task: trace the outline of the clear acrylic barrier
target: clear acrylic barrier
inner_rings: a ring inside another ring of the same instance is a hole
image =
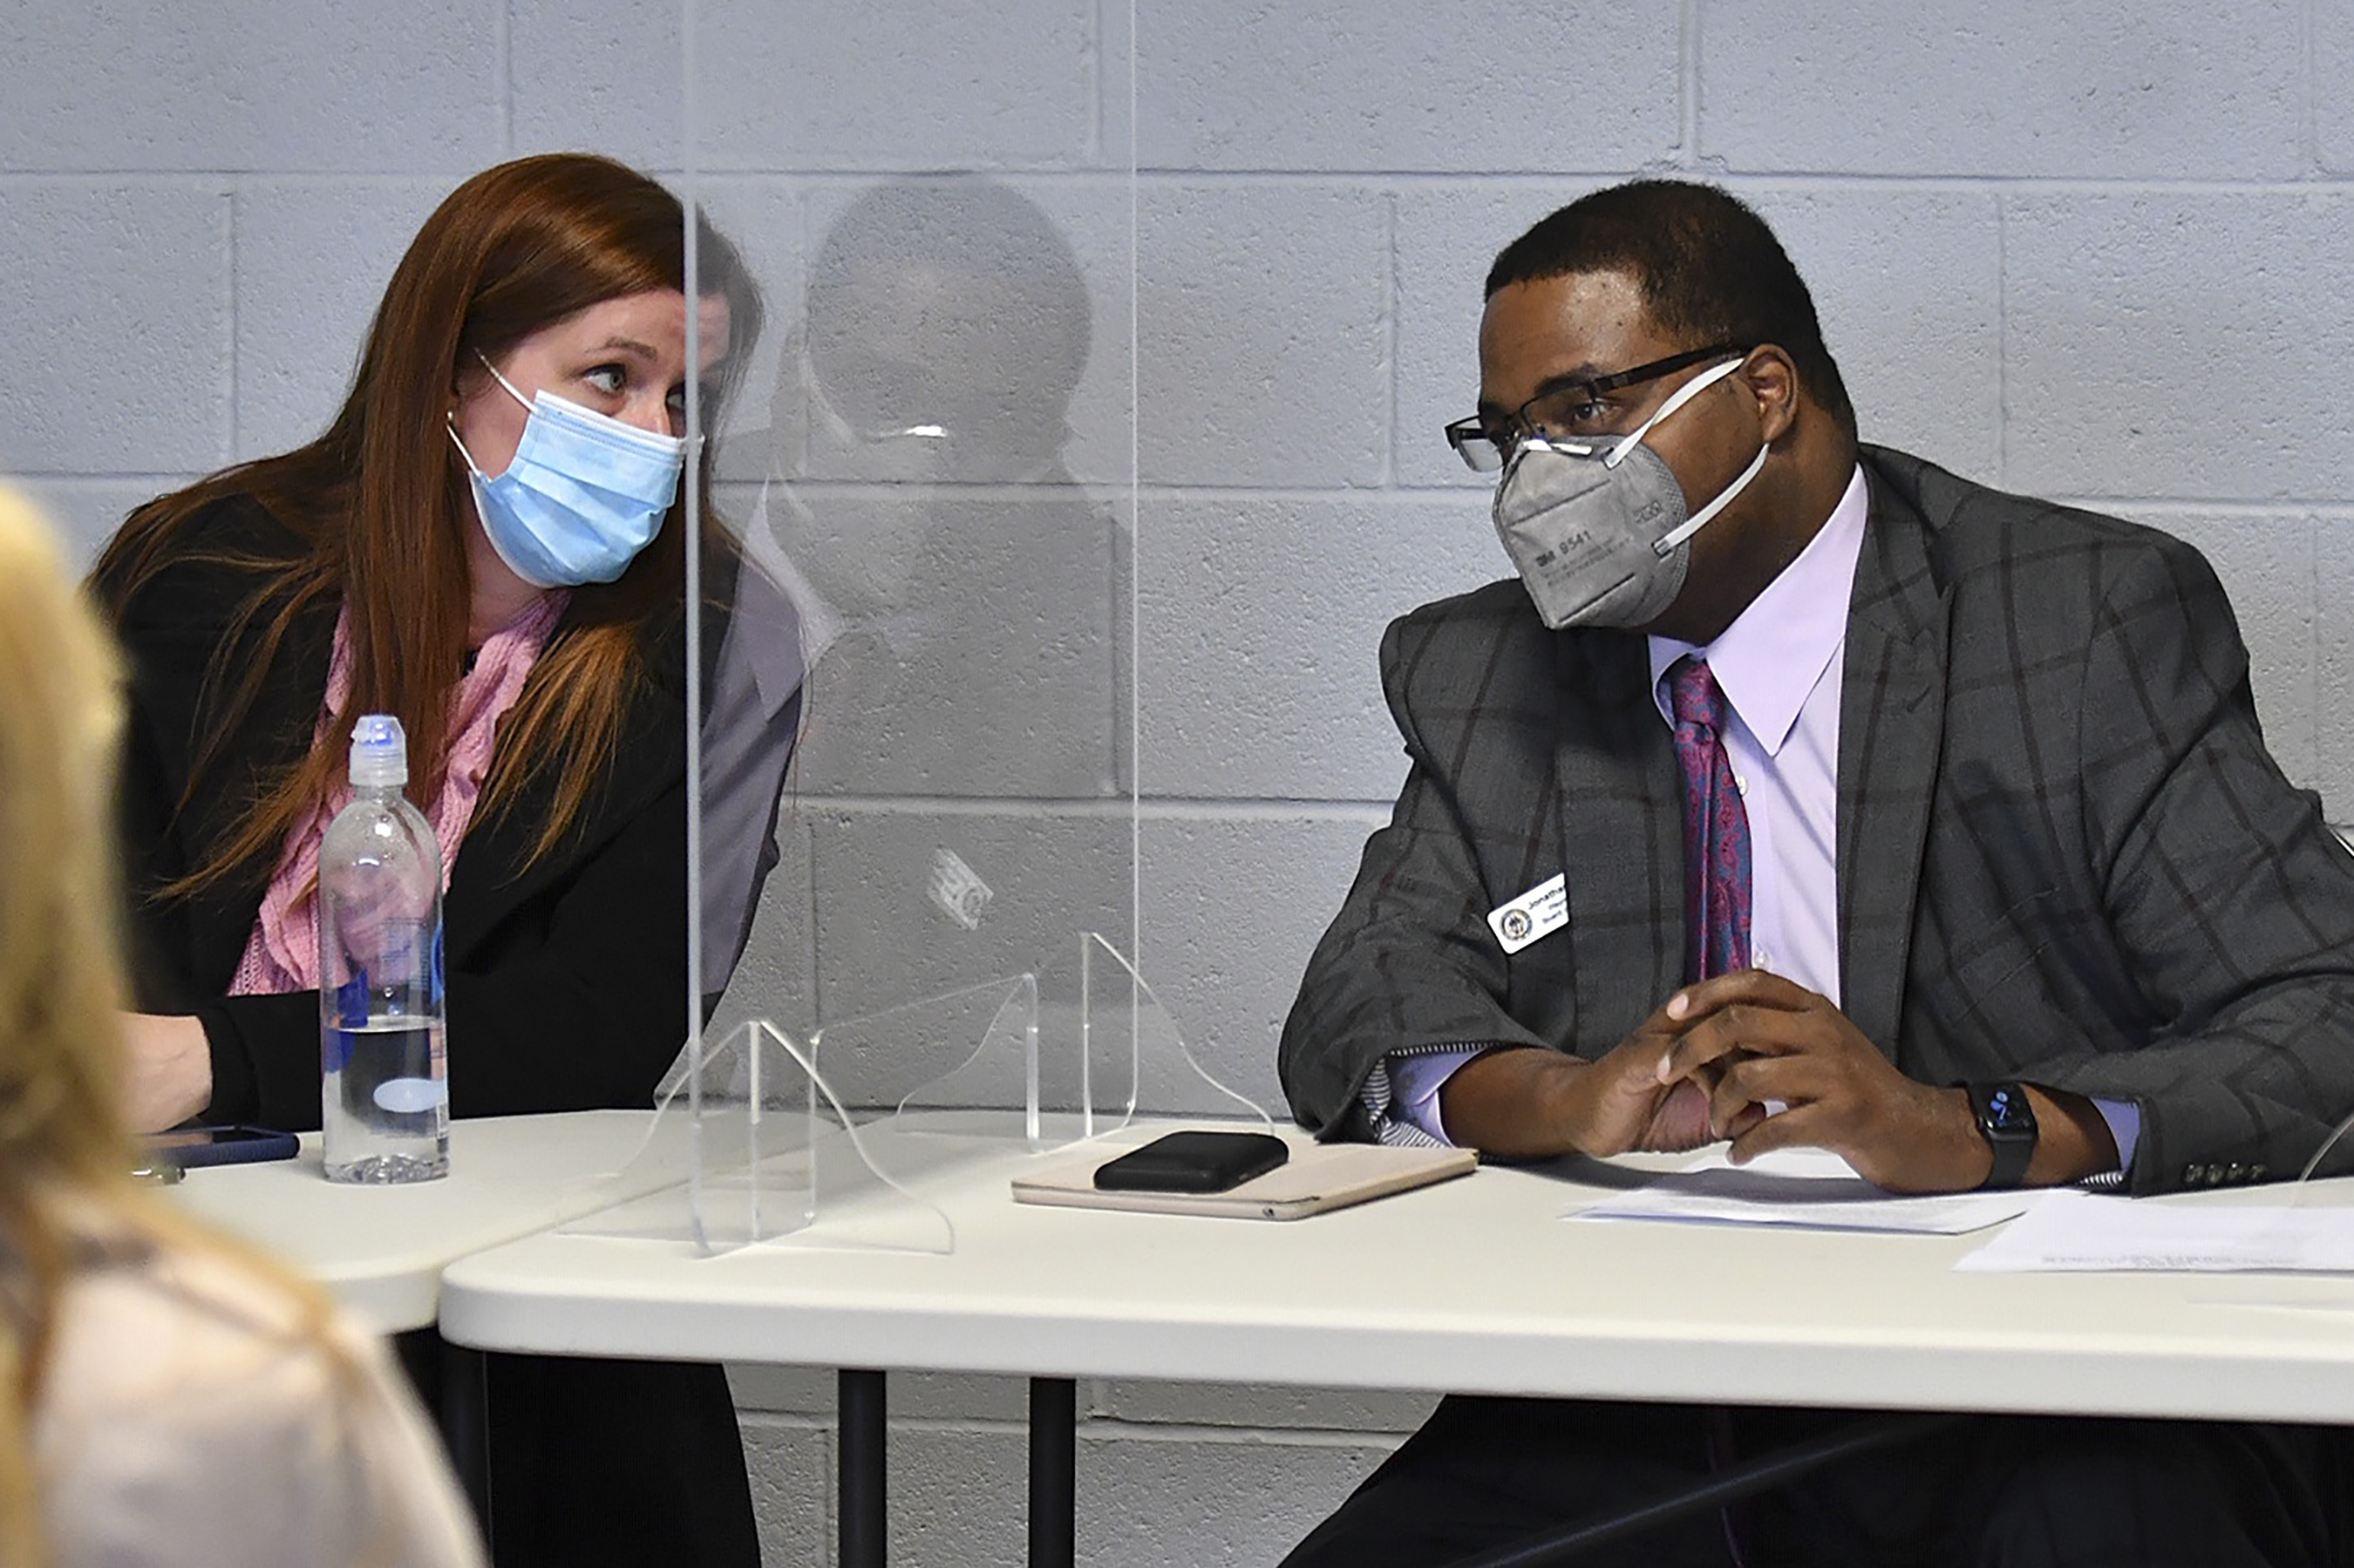
[[[1269,1121],[1263,1108],[1221,1084],[1202,1065],[1146,981],[1101,934],[1087,932],[1044,970],[982,984],[830,1025],[811,1040],[816,1063],[854,1113],[889,1121],[899,1133],[949,1132],[1019,1139],[1035,1153],[1120,1129],[1140,1115],[1212,1111]]]
[[[705,552],[708,584],[735,583],[703,732],[705,989],[800,1033],[1040,970],[1083,931],[1104,931],[1133,951],[1136,896],[1128,493],[1075,477],[1069,410],[1094,358],[1125,359],[1098,317],[1123,321],[1130,282],[1125,240],[1089,274],[1077,259],[1128,202],[1124,185],[1059,196],[1063,217],[999,177],[921,175],[798,191],[801,228],[819,236],[790,303],[770,286],[776,355],[763,375],[746,375],[715,448],[723,535]],[[705,195],[715,228],[775,216],[737,181]],[[775,760],[779,727],[790,734],[790,764],[775,793],[737,759]]]
[[[1042,1154],[1121,1129],[1140,1116],[1180,1112],[1214,1098],[1220,1115],[1270,1120],[1256,1104],[1221,1085],[1201,1065],[1139,974],[1100,936],[1089,932],[1073,947],[1076,1006],[1050,1011],[1040,998],[1062,992],[1061,977],[1015,976],[845,1020],[801,1040],[763,1019],[704,1032],[704,1051],[673,1067],[653,1129],[620,1180],[649,1195],[574,1223],[572,1232],[688,1241],[708,1253],[790,1238],[807,1245],[945,1253],[954,1249],[954,1225],[922,1195],[926,1182],[1010,1150]]]
[[[686,189],[705,242],[760,302],[731,291],[734,323],[767,322],[689,401],[690,429],[716,482],[692,588],[706,643],[697,659],[694,927],[702,1048],[689,1047],[665,1120],[687,1118],[695,1234],[704,1245],[825,1234],[861,1200],[822,1164],[843,1150],[868,1193],[918,1193],[928,1172],[969,1150],[1041,1151],[1123,1126],[1139,1114],[1265,1115],[1210,1078],[1129,958],[1139,947],[1135,550],[1135,175],[1132,145],[1108,157],[1085,130],[1076,157],[969,129],[900,170],[879,165],[874,136],[799,120],[743,143],[744,125],[795,84],[738,81],[728,34],[750,16],[722,5],[689,40]],[[965,49],[878,53],[876,90],[894,102],[923,102],[967,94]],[[1068,73],[1041,58],[1036,102],[1059,101]],[[1124,43],[1106,39],[1100,68],[1132,79]],[[789,1137],[777,1119],[798,1094],[802,1115]]]
[[[825,1245],[945,1254],[954,1249],[954,1227],[940,1211],[910,1191],[907,1182],[923,1175],[919,1162],[900,1158],[878,1161],[867,1136],[812,1070],[806,1047],[763,1022],[748,1022],[723,1035],[705,1032],[701,1051],[681,1058],[663,1086],[661,1106],[645,1142],[621,1172],[620,1184],[646,1193],[565,1226],[571,1233],[684,1241],[709,1254],[798,1235]]]

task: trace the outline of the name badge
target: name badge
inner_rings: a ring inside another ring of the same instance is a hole
[[[1564,874],[1559,874],[1492,910],[1486,918],[1503,952],[1513,955],[1566,924],[1568,919]]]

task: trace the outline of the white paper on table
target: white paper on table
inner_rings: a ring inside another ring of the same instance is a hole
[[[1564,1218],[1670,1221],[1852,1231],[1959,1234],[1999,1223],[2029,1211],[2042,1195],[2014,1191],[1926,1196],[1895,1196],[1862,1179],[1838,1155],[1820,1150],[1776,1150],[1736,1169],[1720,1148],[1635,1190],[1580,1201],[1564,1213]]]
[[[2354,1272],[2354,1210],[2334,1207],[2184,1205],[2071,1192],[2058,1193],[1956,1264],[1957,1270],[1979,1272],[2080,1271],[2267,1272]]]

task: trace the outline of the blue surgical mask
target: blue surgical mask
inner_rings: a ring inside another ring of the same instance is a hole
[[[656,535],[677,493],[684,456],[684,440],[644,430],[544,390],[528,401],[483,357],[483,363],[505,391],[528,410],[525,430],[507,470],[494,478],[482,473],[451,422],[450,433],[470,469],[474,496],[488,538],[500,557],[521,579],[541,588],[558,588],[614,581]]]

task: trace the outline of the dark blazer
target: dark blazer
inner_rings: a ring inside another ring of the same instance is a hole
[[[465,1117],[644,1105],[685,1037],[685,721],[681,638],[674,625],[649,641],[650,682],[631,699],[613,764],[567,841],[540,863],[524,867],[553,784],[545,775],[507,813],[472,824],[451,871],[444,933],[452,1111]],[[131,663],[131,712],[122,781],[136,999],[141,1009],[198,1015],[211,1044],[216,1092],[206,1117],[305,1130],[320,1125],[317,993],[227,997],[273,866],[260,865],[188,901],[158,902],[153,891],[191,869],[259,789],[307,751],[320,717],[337,604],[324,601],[302,613],[225,756],[180,810],[198,741],[199,693],[217,648],[232,642],[232,670],[256,638],[236,615],[255,585],[254,567],[207,558],[229,554],[260,565],[289,559],[301,547],[293,535],[254,502],[222,502],[197,519],[183,554],[134,596],[117,625]]]
[[[2154,530],[1981,488],[1893,450],[1863,450],[1871,510],[1847,626],[1840,747],[1837,877],[1843,1012],[1910,1077],[1931,1084],[2001,1075],[2140,1106],[2134,1192],[2293,1176],[2354,1105],[2354,860],[2326,829],[2315,797],[2288,785],[2263,745],[2248,683],[2246,654],[2221,586],[2195,550]],[[1645,639],[1621,631],[1546,631],[1515,580],[1411,612],[1389,628],[1382,651],[1384,687],[1412,766],[1390,825],[1372,835],[1353,889],[1312,958],[1282,1039],[1280,1071],[1297,1117],[1325,1136],[1363,1136],[1360,1087],[1387,1051],[1498,1042],[1602,1055],[1682,983],[1681,788],[1669,734],[1651,702]],[[1569,925],[1508,958],[1485,925],[1486,912],[1558,874],[1566,876]],[[2354,1168],[2352,1139],[2334,1150],[2328,1169]]]

